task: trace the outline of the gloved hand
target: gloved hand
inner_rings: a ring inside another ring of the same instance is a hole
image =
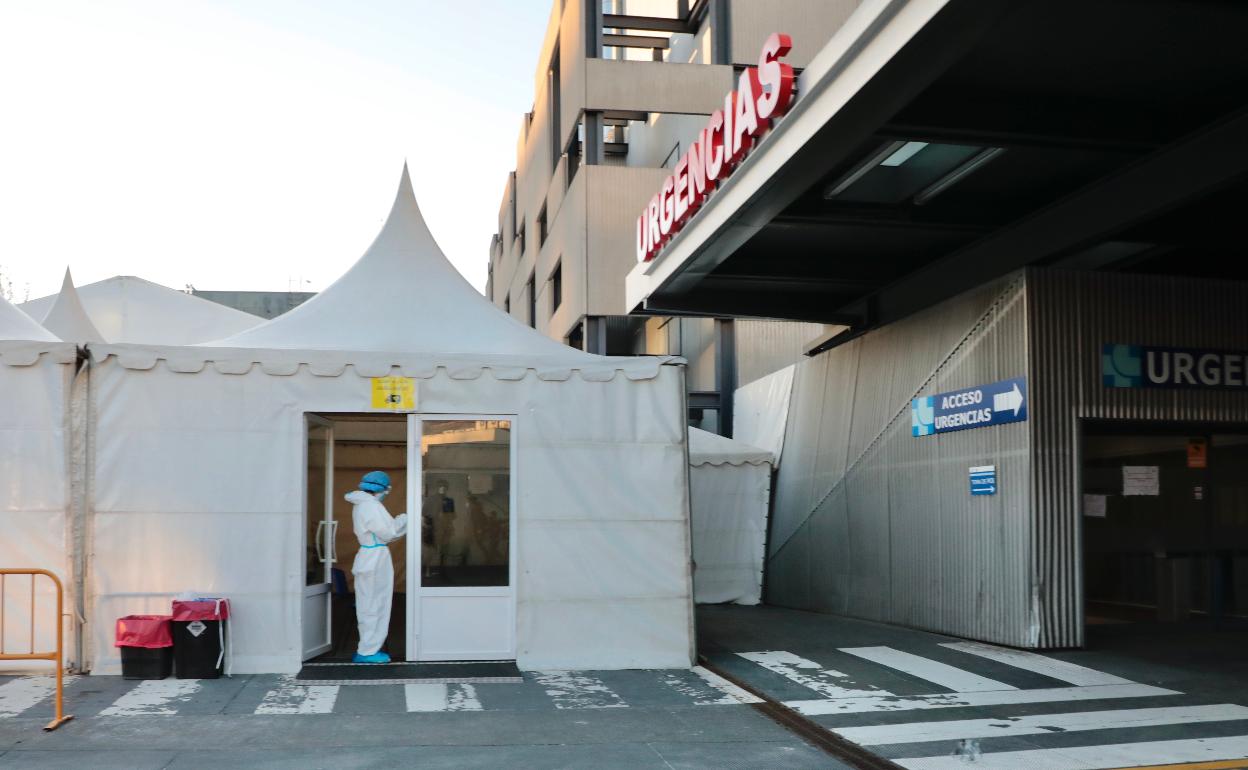
[[[406,533],[408,514],[402,513],[395,517],[396,539],[404,536]]]

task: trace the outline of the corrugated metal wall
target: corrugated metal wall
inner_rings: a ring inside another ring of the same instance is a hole
[[[1101,382],[1101,346],[1113,343],[1248,350],[1248,284],[1136,275],[1064,272],[1035,269],[1027,273],[1027,304],[1032,310],[1030,322],[1031,372],[1031,425],[1035,450],[1034,487],[1037,534],[1033,557],[1039,580],[1040,647],[1080,646],[1083,642],[1083,612],[1079,429],[1082,419],[1103,419],[1248,423],[1248,391],[1104,388]]]
[[[737,365],[737,384],[744,385],[802,360],[807,344],[823,335],[829,327],[822,324],[798,322],[740,319],[734,322]]]
[[[1021,274],[984,286],[911,318],[882,328],[798,365],[777,488],[768,559],[768,602],[779,605],[849,615],[1019,646],[1036,644],[1029,557],[1032,552],[1030,426],[1022,423],[921,438],[911,437],[909,405],[911,398],[1028,374],[1026,292]],[[1001,488],[996,496],[973,498],[969,495],[968,467],[995,463]]]

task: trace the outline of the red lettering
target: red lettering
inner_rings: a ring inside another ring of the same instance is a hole
[[[759,124],[755,110],[755,90],[752,85],[756,82],[755,70],[751,68],[743,72],[739,78],[738,91],[735,96],[734,115],[734,129],[732,139],[732,154],[734,162],[740,160],[753,144],[753,137],[759,133]]]
[[[674,174],[666,178],[659,193],[654,196],[638,220],[637,253],[645,261],[653,259],[676,231],[701,208],[712,191],[748,153],[754,143],[770,126],[772,121],[786,113],[794,97],[796,79],[793,67],[779,60],[791,51],[792,41],[788,35],[777,33],[767,39],[760,55],[758,67],[745,69],[738,79],[737,90],[726,94],[723,108],[712,112],[705,127],[677,163]]]
[[[688,172],[689,157],[687,152],[678,162],[675,168],[673,177],[674,181],[674,197],[673,204],[675,221],[680,223],[684,222],[688,213]]]
[[[670,235],[674,221],[673,196],[674,183],[673,179],[670,175],[665,180],[661,189],[660,196],[660,205],[659,216],[660,230],[665,240]]]
[[[705,197],[708,189],[703,147],[705,147],[707,132],[704,128],[690,147],[687,155],[688,161],[688,209],[691,214],[699,208]]]
[[[652,255],[657,252],[661,244],[662,238],[659,221],[659,196],[657,193],[652,199],[648,207],[647,213],[649,250]]]
[[[705,140],[703,144],[703,158],[705,166],[705,175],[709,186],[719,179],[724,169],[725,149],[723,138],[724,119],[722,111],[716,110],[710,117],[705,134]]]
[[[778,61],[779,57],[786,56],[791,50],[793,44],[789,35],[774,32],[765,42],[760,56],[757,74],[760,87],[755,95],[757,100],[757,116],[760,122],[784,115],[790,105],[793,95],[795,77],[793,67]]]

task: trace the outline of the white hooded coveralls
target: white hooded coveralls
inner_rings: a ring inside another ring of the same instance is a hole
[[[354,506],[352,514],[353,530],[360,544],[352,569],[355,585],[356,610],[360,640],[357,652],[361,655],[372,655],[379,651],[388,634],[391,612],[394,576],[392,559],[386,544],[403,536],[406,532],[407,513],[392,518],[376,495],[360,490],[356,490],[346,494],[345,499]]]

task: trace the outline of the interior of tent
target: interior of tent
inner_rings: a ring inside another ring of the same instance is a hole
[[[389,514],[410,513],[404,539],[388,547],[396,570],[388,649],[393,658],[413,661],[514,659],[524,668],[658,668],[690,665],[693,649],[683,371],[680,359],[599,357],[553,342],[495,307],[463,279],[440,252],[421,215],[405,168],[389,217],[371,246],[350,270],[316,297],[280,317],[215,342],[189,346],[90,344],[96,451],[92,493],[95,546],[92,565],[95,672],[108,673],[118,664],[101,629],[121,613],[153,611],[187,588],[229,597],[238,629],[233,660],[238,673],[295,673],[305,661],[351,649],[350,604],[360,600],[351,565],[361,548],[344,495],[368,469],[390,473]]]

